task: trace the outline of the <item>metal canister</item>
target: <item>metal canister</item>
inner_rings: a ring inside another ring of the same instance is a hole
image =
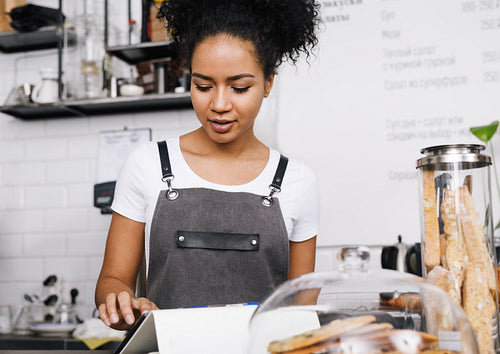
[[[419,191],[422,253],[422,274],[428,281],[440,286],[449,296],[463,308],[473,328],[479,343],[481,353],[494,353],[499,349],[498,336],[498,308],[497,265],[493,229],[490,174],[491,158],[483,154],[484,146],[472,144],[455,144],[428,147],[420,150],[425,156],[417,160],[417,168],[419,172]]]

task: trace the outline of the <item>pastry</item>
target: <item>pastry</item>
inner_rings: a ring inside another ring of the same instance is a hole
[[[460,205],[460,221],[469,259],[472,261],[480,261],[484,263],[484,269],[490,291],[493,293],[497,292],[496,275],[489,253],[479,215],[473,199],[467,187],[459,187]]]
[[[371,315],[367,315],[365,316],[350,317],[348,318],[335,320],[316,329],[312,330],[278,341],[274,341],[269,344],[268,350],[273,353],[280,353],[307,347],[331,339],[338,339],[338,337],[346,333],[362,326],[375,321],[375,316]]]
[[[423,169],[423,212],[425,227],[425,237],[424,260],[425,266],[428,272],[435,266],[440,264],[439,226],[437,214],[436,197],[434,177],[434,170],[427,170]]]
[[[445,262],[442,262],[443,266],[448,269],[463,269],[464,265],[468,262],[468,258],[464,242],[463,237],[460,231],[456,213],[456,193],[450,189],[444,189],[443,198],[440,209],[441,211],[441,217],[443,224],[444,239],[442,242],[446,244],[441,248],[444,248],[444,256]]]
[[[475,261],[467,265],[464,271],[463,300],[463,307],[469,321],[476,335],[481,354],[494,354],[494,345],[492,336],[493,330],[493,316],[496,310],[496,307],[489,289],[485,268],[486,268],[482,261]]]

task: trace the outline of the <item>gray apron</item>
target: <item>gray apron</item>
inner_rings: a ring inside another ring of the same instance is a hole
[[[279,285],[288,279],[289,240],[278,199],[272,196],[275,192],[279,192],[288,161],[286,157],[282,156],[273,180],[270,186],[271,192],[266,196],[243,192],[228,192],[202,188],[172,189],[173,176],[170,165],[166,142],[158,142],[162,169],[163,179],[167,184],[167,189],[160,191],[151,224],[149,265],[146,294],[149,299],[156,303],[159,308],[172,308],[255,302],[260,302]]]

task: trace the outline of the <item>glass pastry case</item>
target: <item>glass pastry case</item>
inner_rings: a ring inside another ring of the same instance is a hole
[[[310,273],[284,283],[259,305],[249,323],[248,354],[265,353],[365,353],[479,353],[475,335],[462,309],[452,301],[444,291],[417,276],[386,269],[368,270],[369,250],[364,247],[342,247],[339,252],[341,266],[337,271]]]

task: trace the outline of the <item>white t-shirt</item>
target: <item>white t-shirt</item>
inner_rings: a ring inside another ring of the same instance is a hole
[[[149,244],[151,223],[159,192],[168,188],[163,180],[157,142],[147,142],[139,146],[130,153],[122,168],[116,185],[114,199],[112,205],[112,210],[135,221],[145,223],[145,241],[146,259],[149,259]],[[307,240],[317,235],[319,220],[319,193],[317,179],[315,173],[302,162],[289,158],[287,167],[281,187],[281,192],[274,194],[279,200],[286,227],[290,241],[298,242]],[[275,150],[271,149],[268,163],[260,175],[251,182],[241,185],[223,185],[212,183],[203,179],[194,173],[184,159],[180,149],[179,138],[167,139],[168,150],[173,176],[172,187],[176,189],[189,188],[206,188],[230,192],[246,192],[264,196],[269,194],[269,186],[273,179],[281,154]]]

